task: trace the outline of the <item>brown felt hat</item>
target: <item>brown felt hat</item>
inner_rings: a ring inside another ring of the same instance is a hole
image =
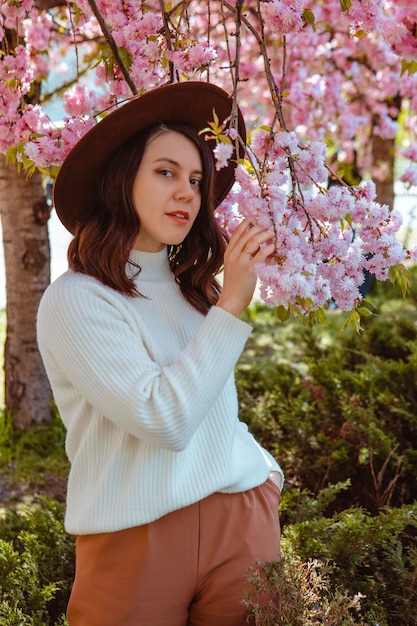
[[[223,89],[205,82],[188,81],[187,82],[171,84],[149,91],[142,95],[134,97],[125,104],[107,115],[82,137],[69,154],[60,168],[54,187],[54,205],[58,216],[64,225],[73,234],[79,217],[87,212],[96,203],[96,182],[98,174],[115,151],[132,136],[142,130],[159,122],[185,122],[199,130],[206,128],[213,119],[213,109],[221,123],[231,115],[232,99]],[[233,185],[235,167],[236,163],[232,160],[228,166],[215,173],[215,187],[214,198],[216,207],[223,200]],[[240,110],[238,110],[238,128],[241,139],[246,140],[245,124]],[[243,158],[244,152],[241,148],[239,158]],[[214,140],[210,140],[214,148],[215,144]]]

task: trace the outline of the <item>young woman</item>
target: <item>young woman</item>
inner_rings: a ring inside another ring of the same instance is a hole
[[[211,142],[200,134],[216,113],[221,121],[231,114],[231,99],[223,90],[206,83],[189,82],[162,87],[134,99],[105,118],[84,136],[64,162],[55,185],[55,208],[64,225],[74,234],[68,253],[70,269],[46,290],[39,309],[38,326],[39,345],[59,411],[67,429],[66,449],[71,463],[67,497],[66,530],[76,536],[76,574],[68,609],[69,626],[243,626],[246,622],[242,601],[248,567],[279,557],[278,506],[283,475],[277,462],[251,437],[245,424],[239,421],[233,371],[251,329],[239,318],[252,297],[256,282],[256,267],[273,251],[272,234],[243,221],[236,229],[227,246],[212,214],[235,180],[233,164],[216,173]],[[245,139],[245,127],[239,111],[239,134]],[[223,288],[215,278],[224,264]]]

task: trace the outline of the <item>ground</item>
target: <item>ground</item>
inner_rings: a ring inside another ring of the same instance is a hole
[[[39,496],[44,496],[56,500],[61,503],[65,502],[67,478],[69,468],[68,461],[61,447],[55,447],[51,453],[40,446],[38,451],[23,449],[17,449],[10,453],[10,448],[3,448],[0,444],[0,509],[5,507],[14,506],[19,503],[31,503]]]
[[[42,477],[41,484],[37,484],[35,480],[25,481],[14,481],[2,473],[0,476],[0,509],[4,507],[14,506],[19,503],[30,503],[37,499],[38,496],[44,496],[56,500],[61,503],[65,502],[66,494],[66,479],[60,478],[53,476]]]

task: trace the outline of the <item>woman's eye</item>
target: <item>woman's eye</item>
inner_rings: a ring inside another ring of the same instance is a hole
[[[163,176],[164,176],[168,177],[173,175],[171,170],[167,169],[162,169],[158,172]]]
[[[197,178],[192,178],[194,179],[190,179],[191,186],[192,185],[197,187],[201,187],[203,181]]]

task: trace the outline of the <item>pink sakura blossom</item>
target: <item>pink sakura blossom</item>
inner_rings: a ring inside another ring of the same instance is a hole
[[[350,188],[339,185],[326,189],[321,187],[319,192],[314,194],[306,190],[302,199],[293,196],[294,189],[288,197],[282,186],[286,178],[270,163],[263,169],[265,178],[262,182],[257,175],[252,174],[242,165],[237,166],[236,175],[238,186],[218,209],[217,215],[220,225],[230,233],[240,218],[249,218],[255,225],[275,230],[275,252],[266,263],[257,268],[260,281],[260,293],[263,301],[272,306],[290,305],[305,313],[323,305],[332,297],[341,310],[350,310],[357,306],[362,297],[359,288],[364,280],[364,268],[374,274],[378,279],[386,280],[390,266],[404,262],[406,254],[402,244],[394,238],[401,225],[401,217],[399,213],[375,202],[375,184],[371,181],[365,182],[355,195]],[[322,162],[325,155],[319,148],[312,157],[314,161],[312,166],[306,161],[305,166],[307,171],[320,172],[319,179],[323,177]],[[295,147],[294,137],[288,134],[279,134],[281,145]],[[264,133],[259,132],[254,134],[255,142],[254,148],[257,153],[265,139]],[[298,154],[308,150],[298,143]],[[285,162],[280,160],[281,168]]]
[[[413,145],[406,148],[402,151],[402,155],[403,157],[417,162],[417,143]]]
[[[362,224],[368,228],[371,227],[375,228],[385,223],[386,220],[390,219],[392,213],[387,205],[382,205],[372,201],[368,201],[364,198],[358,198],[354,205],[352,213],[352,219],[357,223]]]
[[[61,132],[59,137],[62,150],[62,157],[61,162],[75,145],[82,137],[89,130],[94,126],[95,122],[93,118],[82,119],[76,118],[65,119],[65,124]]]
[[[378,29],[381,23],[383,15],[383,0],[352,0],[352,2],[348,12],[348,16],[352,22],[352,29],[353,35],[360,30],[367,32],[370,32]]]
[[[64,94],[64,108],[68,115],[76,117],[81,117],[94,114],[96,106],[96,95],[84,85],[77,83],[68,91]]]
[[[10,123],[15,116],[17,115],[17,111],[21,101],[21,97],[20,93],[16,88],[15,90],[11,89],[4,79],[0,79],[0,119],[6,124]]]
[[[376,185],[372,180],[368,180],[361,183],[359,188],[357,192],[358,197],[363,198],[371,203],[376,197]]]
[[[13,126],[4,118],[0,118],[0,150],[4,155],[11,146],[16,145],[18,138],[15,134],[13,130]]]
[[[415,30],[415,25],[417,22],[417,9],[414,3],[406,2],[399,0],[396,2],[386,2],[386,18],[383,25],[384,34],[393,51],[400,56],[411,61],[415,60],[417,53],[417,38]],[[395,19],[391,18],[395,15]]]
[[[304,184],[310,184],[314,182],[320,183],[326,181],[328,177],[328,172],[324,165],[324,160],[326,156],[326,146],[321,142],[313,141],[315,142],[308,142],[305,147],[301,149],[294,160],[294,165],[299,183]]]
[[[299,139],[296,132],[281,131],[275,135],[274,142],[274,147],[275,151],[274,155],[279,156],[285,154],[284,150],[286,149],[291,154],[297,153],[299,146]]]
[[[4,18],[4,26],[7,28],[16,30],[19,32],[21,24],[33,7],[33,0],[5,0],[1,3],[0,12]]]
[[[225,135],[229,136],[232,141],[235,141],[238,137],[238,131],[234,128],[229,128],[225,130]]]
[[[46,12],[31,11],[30,18],[23,20],[23,30],[27,48],[30,52],[35,51],[43,51],[47,50],[50,38],[52,22],[51,16]]]
[[[311,217],[322,222],[334,222],[338,223],[352,213],[354,204],[354,197],[348,188],[341,186],[333,186],[326,192],[316,194],[308,203],[308,212]]]
[[[216,209],[215,214],[216,220],[225,234],[226,236],[230,237],[234,230],[241,221],[241,218],[236,210],[236,204],[234,199],[234,195],[233,190],[223,201],[218,209]]]
[[[173,50],[175,51],[166,50],[165,54],[167,59],[173,63],[176,70],[188,74],[192,73],[201,68],[208,66],[216,58],[216,54],[213,48],[210,46],[197,43],[183,50]]]
[[[411,261],[415,263],[417,260],[417,248],[413,248],[415,249],[409,250],[407,252],[407,260]]]
[[[384,138],[389,139],[394,139],[397,133],[398,129],[398,122],[392,119],[388,116],[381,116],[380,119],[379,124],[376,124],[374,128],[374,133],[379,135]]]
[[[39,167],[48,168],[55,163],[56,143],[47,136],[45,134],[44,136],[36,139],[36,140],[27,142],[24,149],[25,156],[31,160],[38,163]]]
[[[165,81],[165,75],[161,65],[161,56],[160,47],[157,41],[151,41],[148,43],[140,43],[132,54],[133,59],[130,70],[130,74],[136,85],[141,89],[150,90]]]
[[[267,196],[275,200],[280,198],[284,187],[288,182],[288,170],[286,160],[283,156],[269,163],[267,167],[266,177],[264,189]]]
[[[232,155],[233,149],[232,144],[227,143],[223,142],[219,142],[213,151],[215,156],[216,170],[218,171],[223,168],[227,166],[230,159]]]
[[[404,183],[405,183],[408,188],[415,186],[417,187],[417,168],[409,168],[404,171],[400,177],[400,180]]]
[[[0,78],[8,82],[11,75],[14,79],[14,83],[7,82],[4,86],[4,93],[8,92],[12,100],[16,99],[12,92],[14,91],[21,96],[27,93],[30,89],[34,77],[32,69],[30,65],[30,55],[23,45],[18,45],[15,50],[15,55],[6,55],[0,65]],[[7,106],[7,100],[5,97],[0,107]]]
[[[385,281],[391,266],[417,257],[417,252],[406,252],[396,238],[402,216],[375,201],[375,184],[369,181],[353,191],[342,185],[327,187],[326,148],[323,141],[338,148],[337,162],[349,164],[355,159],[362,178],[371,172],[384,177],[385,172],[373,162],[370,148],[372,132],[391,139],[397,133],[398,101],[407,99],[411,112],[404,125],[411,139],[417,127],[417,75],[401,74],[401,55],[407,59],[415,58],[417,10],[409,0],[352,0],[348,11],[342,11],[339,0],[314,4],[309,0],[271,0],[259,3],[271,64],[271,73],[278,89],[283,88],[281,119],[278,124],[257,41],[242,23],[238,84],[239,100],[248,124],[250,142],[246,152],[251,168],[238,164],[235,188],[218,209],[217,217],[224,231],[230,234],[243,217],[275,231],[276,252],[259,268],[261,297],[272,306],[283,304],[306,314],[334,298],[339,308],[349,310],[359,303],[364,268]],[[0,150],[5,153],[10,146],[20,146],[17,158],[45,168],[60,164],[79,138],[93,126],[100,112],[133,95],[120,69],[112,59],[96,68],[96,91],[78,83],[65,93],[64,104],[68,116],[59,127],[54,126],[39,106],[26,105],[25,99],[34,81],[47,77],[49,63],[66,65],[55,51],[61,51],[71,29],[71,45],[77,40],[80,69],[100,52],[103,38],[97,19],[92,15],[89,0],[76,0],[74,6],[82,11],[69,21],[69,6],[54,9],[54,25],[62,22],[64,29],[53,27],[48,11],[37,11],[32,0],[4,0],[0,5],[0,29],[16,28],[25,44],[2,56],[0,64]],[[97,5],[124,57],[130,76],[139,91],[145,91],[171,79],[172,65],[176,79],[183,80],[209,69],[209,78],[230,92],[236,51],[234,9],[236,2],[210,3],[212,12],[209,37],[206,4],[190,1],[187,16],[181,13],[182,2],[168,14],[171,37],[167,43],[159,1],[150,0],[142,13],[136,0],[97,0]],[[215,150],[216,168],[223,168],[232,156],[232,144],[220,141]],[[417,184],[415,169],[403,172],[402,179],[409,186]],[[305,22],[307,8],[315,15],[315,30]],[[417,162],[413,142],[403,156]],[[256,30],[260,25],[249,11],[244,16]],[[283,77],[283,34],[286,42],[287,66]],[[233,142],[237,139],[234,127],[225,132]]]
[[[54,165],[60,165],[70,151],[81,138],[94,124],[93,118],[88,118],[84,121],[79,118],[73,118],[65,120],[65,126],[61,129],[56,128],[50,122],[46,123],[45,116],[41,116],[38,125],[39,127],[43,122],[42,133],[42,137],[36,132],[36,128],[30,128],[27,141],[24,147],[25,156],[38,164],[38,166],[46,169]]]
[[[126,41],[139,41],[159,33],[163,25],[162,19],[160,14],[157,14],[151,11],[149,11],[136,17],[136,19],[127,21],[123,28],[123,34]]]
[[[291,3],[287,3],[282,0],[273,0],[261,5],[263,18],[266,23],[274,34],[279,35],[283,35],[292,32],[296,32],[302,29],[304,25],[302,14],[306,4],[303,0],[295,0]]]
[[[40,134],[44,132],[48,132],[51,125],[51,122],[49,118],[42,109],[40,105],[28,105],[25,109],[24,122],[29,132],[33,133]]]

